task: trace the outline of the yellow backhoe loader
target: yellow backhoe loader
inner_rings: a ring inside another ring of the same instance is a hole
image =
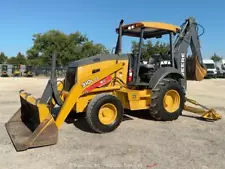
[[[3,77],[8,77],[9,76],[8,73],[8,66],[5,64],[3,64],[1,70],[2,68],[1,72],[2,70],[1,75]]]
[[[86,120],[90,127],[94,132],[101,133],[112,132],[119,126],[123,118],[124,110],[145,110],[156,119],[162,121],[169,121],[176,120],[181,115],[183,110],[187,110],[199,114],[202,118],[210,120],[217,120],[222,117],[213,110],[187,106],[187,102],[202,106],[195,101],[186,98],[187,80],[203,80],[206,74],[206,70],[202,61],[198,31],[198,25],[194,18],[189,18],[180,26],[158,22],[141,22],[124,25],[122,19],[116,31],[118,38],[114,54],[101,54],[73,62],[69,64],[65,78],[61,81],[57,83],[55,68],[56,66],[56,54],[52,54],[52,68],[51,77],[40,99],[36,99],[24,91],[20,91],[20,96],[21,106],[11,119],[5,125],[9,135],[17,151],[27,150],[28,148],[45,146],[56,144],[58,139],[58,131],[70,113],[85,113]],[[160,38],[163,36],[168,36],[170,47],[167,53],[161,53],[152,55],[148,62],[144,64],[142,50],[143,40],[151,38]],[[139,49],[137,54],[122,54],[121,50],[122,42],[122,36],[127,36],[139,38]],[[187,58],[187,50],[190,44],[192,51],[192,57]],[[53,113],[53,109],[58,105],[60,108],[58,114]],[[167,60],[170,64],[161,66],[161,62]]]
[[[32,70],[33,67],[30,65],[26,65],[25,71],[24,72],[24,76],[27,77],[33,77],[34,74]]]
[[[20,65],[16,64],[17,65],[13,65],[12,74],[12,76],[17,77],[21,75],[20,69]]]

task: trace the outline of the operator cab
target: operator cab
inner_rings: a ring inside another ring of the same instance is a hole
[[[132,71],[132,78],[128,78],[130,82],[128,83],[135,85],[135,86],[142,85],[146,85],[149,83],[150,79],[155,71],[160,67],[163,66],[174,66],[173,45],[173,39],[174,35],[180,31],[180,27],[170,24],[159,22],[141,22],[125,25],[123,25],[123,21],[122,19],[119,26],[120,27],[115,30],[118,34],[117,46],[116,47],[115,54],[120,54],[121,52],[122,36],[126,36],[135,37],[139,38],[139,43],[138,52],[132,55],[129,55],[129,60],[130,66],[129,75]],[[169,36],[169,42],[170,46],[168,52],[163,54],[161,53],[152,55],[144,64],[142,49],[144,40],[154,38],[163,38],[161,37],[165,35]],[[162,65],[160,64],[165,60],[170,62],[172,64]]]

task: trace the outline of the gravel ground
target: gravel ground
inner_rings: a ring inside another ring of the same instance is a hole
[[[215,122],[208,122],[199,120],[195,114],[191,114],[187,112],[177,120],[172,122],[159,122],[152,120],[146,113],[134,113],[128,116],[118,129],[111,133],[102,135],[90,133],[82,121],[77,121],[73,124],[64,123],[59,132],[59,139],[57,144],[53,146],[31,149],[21,152],[16,152],[9,138],[4,125],[20,106],[18,92],[20,89],[24,89],[36,97],[40,97],[47,82],[47,78],[0,78],[0,160],[0,168],[3,169],[31,169],[60,169],[64,168],[68,169],[79,168],[127,168],[142,169],[170,169],[174,168],[185,169],[225,169],[225,147],[224,149],[225,139],[224,135],[225,129],[225,123],[224,118]],[[220,114],[225,115],[225,106],[223,102],[225,99],[225,79],[207,79],[200,82],[188,82],[188,96],[196,100],[205,105],[216,109]]]

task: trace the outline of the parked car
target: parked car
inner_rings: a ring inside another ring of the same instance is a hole
[[[210,59],[204,59],[203,62],[207,69],[207,73],[206,77],[209,78],[216,78],[217,76],[217,72],[216,65],[214,61]]]
[[[217,77],[221,77],[225,78],[225,60],[221,60],[216,62],[215,63],[217,71]]]

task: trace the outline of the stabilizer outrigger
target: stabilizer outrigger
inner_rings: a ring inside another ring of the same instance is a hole
[[[205,106],[192,99],[186,98],[186,102],[188,102],[200,107],[202,108],[193,107],[186,105],[184,106],[184,110],[185,110],[192,113],[200,115],[202,119],[204,119],[208,121],[215,121],[221,119],[222,117],[221,115],[217,113],[215,109],[212,109],[208,108]]]

